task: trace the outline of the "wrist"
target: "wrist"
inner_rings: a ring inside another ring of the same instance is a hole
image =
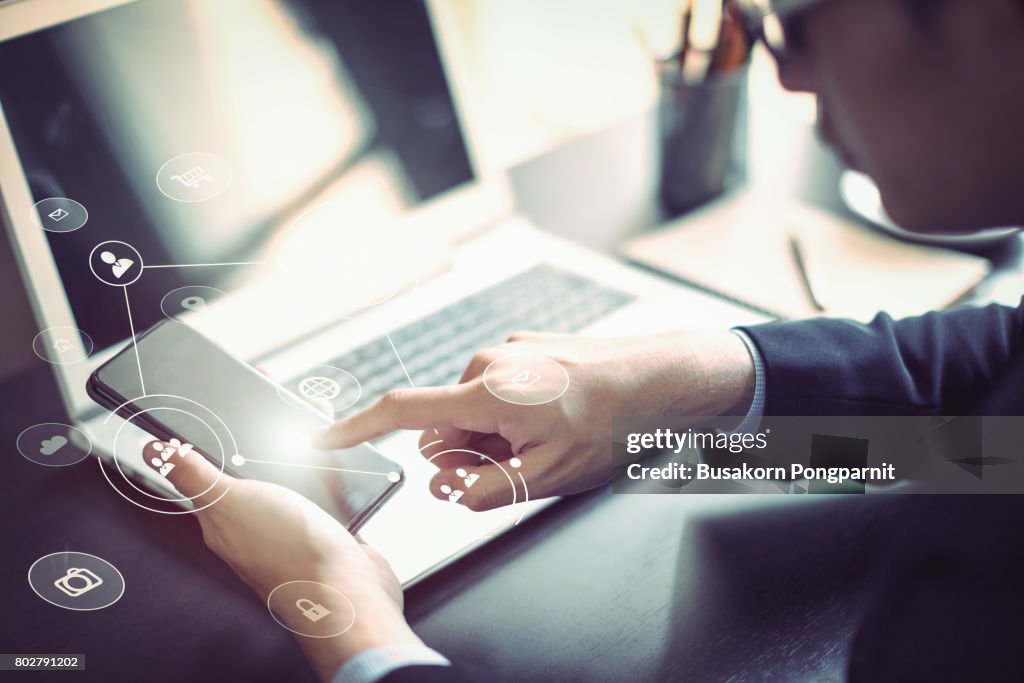
[[[329,681],[346,662],[363,652],[386,645],[424,645],[407,624],[403,615],[392,606],[357,605],[355,620],[350,629],[343,634],[330,638],[315,638],[298,635],[297,641],[320,680]]]
[[[675,334],[670,342],[678,349],[672,357],[674,370],[666,375],[675,384],[665,414],[693,416],[746,415],[753,399],[755,387],[755,373],[753,359],[747,346],[739,336],[731,331],[714,332],[691,332]]]

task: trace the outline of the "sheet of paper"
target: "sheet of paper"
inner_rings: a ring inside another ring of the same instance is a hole
[[[805,258],[826,292],[826,310],[823,315],[868,320],[881,310],[899,318],[944,308],[958,301],[988,274],[991,264],[984,258],[951,250],[906,243],[870,228],[817,209],[748,193],[727,197],[663,229],[625,243],[621,254],[636,262],[784,318],[800,318],[823,314],[814,307],[790,248],[789,237],[794,235],[801,245]]]

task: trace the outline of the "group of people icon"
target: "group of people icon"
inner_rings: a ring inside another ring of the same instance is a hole
[[[151,458],[150,462],[162,477],[166,477],[175,467],[174,463],[169,462],[171,457],[177,454],[182,458],[191,452],[193,448],[192,444],[182,442],[175,438],[167,444],[155,441],[152,445],[153,449],[159,452],[160,456]]]
[[[444,484],[440,487],[440,491],[448,497],[449,502],[456,503],[464,495],[465,491],[460,489],[452,489],[448,484]],[[470,474],[463,468],[456,469],[456,475],[463,479],[465,488],[468,489],[472,487],[481,475],[474,473]]]

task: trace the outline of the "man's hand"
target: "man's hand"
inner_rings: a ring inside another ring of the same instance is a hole
[[[355,622],[344,634],[331,638],[297,637],[319,677],[328,681],[343,662],[362,651],[381,645],[421,642],[408,626],[402,613],[402,589],[386,561],[372,548],[361,543],[323,510],[294,491],[268,483],[235,479],[222,473],[198,453],[171,456],[173,467],[166,477],[182,495],[193,498],[205,543],[230,566],[265,602],[273,589],[289,581],[314,581],[334,588],[349,598],[355,611]],[[301,613],[277,614],[301,631]],[[144,457],[150,464],[153,448],[148,445]]]
[[[347,448],[398,429],[425,429],[421,442],[422,453],[429,458],[454,448],[485,454],[499,462],[517,457],[532,498],[574,493],[606,483],[612,475],[612,416],[686,416],[745,415],[755,389],[753,363],[745,344],[732,332],[715,333],[677,333],[643,338],[599,339],[562,335],[523,333],[513,335],[506,344],[477,353],[457,386],[393,391],[362,412],[336,422],[319,441],[323,448]],[[561,397],[540,405],[519,405],[503,401],[488,390],[482,376],[488,365],[503,355],[520,351],[535,352],[559,362],[569,375],[569,388]],[[448,453],[433,460],[441,469],[429,485],[434,496],[447,498],[441,487],[466,490],[459,501],[475,511],[511,504],[513,497],[507,478],[497,466],[468,453]],[[462,485],[465,477],[479,475],[471,489]]]

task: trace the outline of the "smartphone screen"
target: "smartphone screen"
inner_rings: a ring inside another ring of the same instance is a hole
[[[106,408],[117,411],[125,420],[163,439],[178,438],[233,476],[283,484],[315,502],[353,531],[401,484],[401,466],[366,445],[338,451],[323,451],[310,446],[313,436],[331,424],[331,419],[184,324],[165,320],[137,338],[137,351],[131,344],[91,375],[89,393]],[[134,454],[114,453],[120,462]],[[162,465],[153,460],[154,470]],[[142,464],[141,449],[136,456]]]

